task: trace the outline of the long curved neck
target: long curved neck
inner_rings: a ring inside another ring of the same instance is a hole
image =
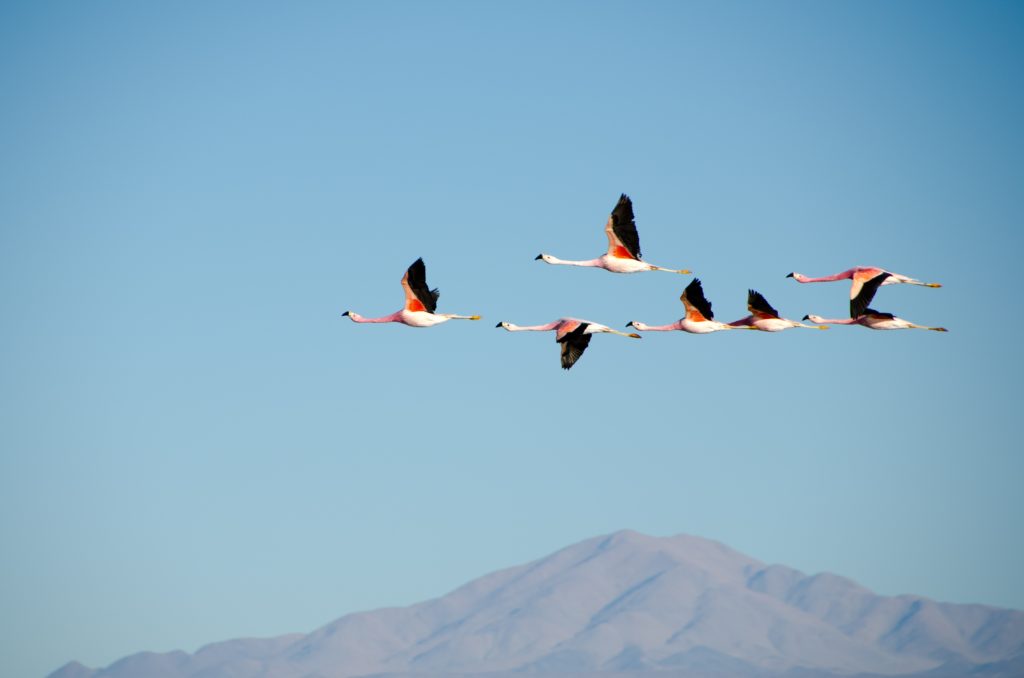
[[[553,256],[549,256],[545,261],[550,264],[567,265],[586,267],[601,267],[602,263],[601,257],[595,259],[582,261],[568,260],[563,260]]]
[[[810,319],[814,322],[821,324],[848,325],[858,324],[859,318],[829,319],[825,318],[817,318],[815,319]]]
[[[677,321],[670,324],[658,326],[652,326],[639,322],[634,322],[632,326],[639,331],[675,331],[681,329],[681,321]]]
[[[821,277],[809,277],[802,274],[794,274],[794,278],[801,283],[827,282],[848,279],[852,278],[855,272],[855,269],[850,269],[833,275]]]
[[[508,323],[502,327],[509,331],[548,331],[553,330],[560,324],[556,321],[548,324],[532,326],[520,326]]]
[[[353,322],[360,323],[378,323],[399,322],[401,311],[386,316],[375,318],[367,318],[353,312],[349,312],[348,316]]]

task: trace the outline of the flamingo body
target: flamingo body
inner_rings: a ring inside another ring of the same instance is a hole
[[[351,311],[345,311],[342,315],[357,323],[386,323],[395,322],[414,327],[430,327],[455,319],[480,320],[480,315],[464,315],[435,313],[437,301],[440,295],[438,288],[431,290],[426,282],[425,265],[420,257],[407,270],[401,281],[405,296],[405,304],[402,309],[389,315],[375,318],[368,318]]]
[[[569,370],[581,356],[588,346],[593,334],[602,333],[610,333],[633,338],[642,338],[637,334],[629,334],[612,329],[607,326],[580,319],[570,318],[562,318],[543,325],[529,326],[519,326],[503,321],[495,326],[512,332],[519,331],[556,331],[555,339],[561,346],[561,365],[563,369]]]
[[[851,307],[851,315],[858,315],[867,307],[855,308],[851,302],[860,294],[864,284],[870,280],[882,274],[888,275],[879,285],[909,284],[934,288],[942,287],[940,283],[928,283],[876,267],[858,266],[833,275],[820,277],[811,277],[795,272],[790,273],[785,277],[791,277],[801,283],[827,282],[848,279],[852,280],[850,291]]]
[[[623,193],[610,215],[604,230],[608,240],[608,248],[606,253],[594,259],[578,261],[574,260],[564,260],[545,253],[540,254],[534,259],[550,264],[600,268],[617,273],[633,273],[656,270],[685,274],[691,273],[687,269],[675,270],[653,265],[642,260],[631,199]]]

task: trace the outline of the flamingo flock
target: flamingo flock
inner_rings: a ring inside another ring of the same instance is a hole
[[[811,277],[793,271],[785,277],[804,283],[850,280],[850,318],[828,319],[811,313],[804,316],[812,325],[785,318],[755,289],[748,290],[747,305],[749,315],[728,324],[715,320],[711,304],[705,297],[701,281],[696,277],[687,285],[680,297],[686,313],[678,321],[664,325],[651,325],[631,320],[626,326],[640,332],[677,331],[699,334],[738,329],[777,332],[792,328],[827,330],[830,325],[859,325],[875,330],[918,329],[946,332],[946,328],[922,326],[870,307],[878,289],[884,285],[907,284],[936,288],[941,287],[939,283],[928,283],[880,268],[859,266],[829,276]],[[642,259],[632,200],[623,193],[608,218],[604,229],[608,242],[607,253],[590,260],[563,260],[542,252],[535,258],[549,264],[599,268],[615,273],[633,273],[651,271],[690,274],[689,269],[671,269],[650,264]],[[455,319],[480,320],[480,315],[461,315],[436,312],[439,291],[426,285],[426,266],[420,257],[407,270],[401,281],[405,297],[403,308],[389,315],[370,319],[349,310],[341,314],[356,323],[399,323],[414,327],[430,327]],[[589,345],[592,335],[602,333],[640,339],[640,334],[622,332],[592,321],[566,317],[541,325],[523,326],[504,321],[495,325],[510,332],[531,331],[553,331],[560,348],[561,367],[567,371],[577,362]]]

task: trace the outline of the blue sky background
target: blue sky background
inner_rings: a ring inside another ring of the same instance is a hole
[[[209,641],[310,630],[345,613],[433,598],[478,575],[620,528],[711,537],[762,560],[849,576],[879,592],[1024,608],[1020,418],[1021,319],[1016,298],[1024,216],[1024,8],[1018,3],[194,3],[48,2],[0,6],[0,607],[0,646],[5,675],[44,675],[72,658],[96,667],[138,650],[194,649]],[[862,263],[945,284],[940,291],[904,286],[882,289],[874,306],[950,333],[866,331],[649,335],[641,342],[599,335],[571,373],[562,372],[551,334],[505,334],[494,323],[538,324],[568,314],[619,327],[632,319],[660,325],[678,319],[684,276],[620,275],[536,263],[537,252],[584,260],[604,251],[603,223],[621,191],[633,196],[644,255],[655,264],[694,269],[723,321],[743,316],[747,287],[757,287],[785,316],[843,316],[849,284],[797,285],[785,273],[825,275]],[[401,306],[400,277],[419,255],[442,294],[439,310],[485,317],[426,330],[351,324],[340,312],[386,315]]]

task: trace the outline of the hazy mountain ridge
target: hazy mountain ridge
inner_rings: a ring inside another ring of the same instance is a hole
[[[625,531],[575,544],[536,561],[483,576],[441,597],[405,608],[392,608],[347,615],[309,634],[258,640],[237,640],[208,645],[191,655],[182,652],[133,654],[99,671],[72,662],[49,678],[123,678],[141,676],[161,678],[336,678],[365,675],[492,675],[526,671],[538,677],[548,673],[607,676],[621,671],[633,676],[828,676],[840,674],[998,675],[1024,666],[1024,613],[978,605],[945,604],[914,596],[881,597],[845,578],[827,573],[811,576],[780,565],[766,565],[713,541],[687,536],[656,538]],[[941,673],[956,666],[957,674]]]

